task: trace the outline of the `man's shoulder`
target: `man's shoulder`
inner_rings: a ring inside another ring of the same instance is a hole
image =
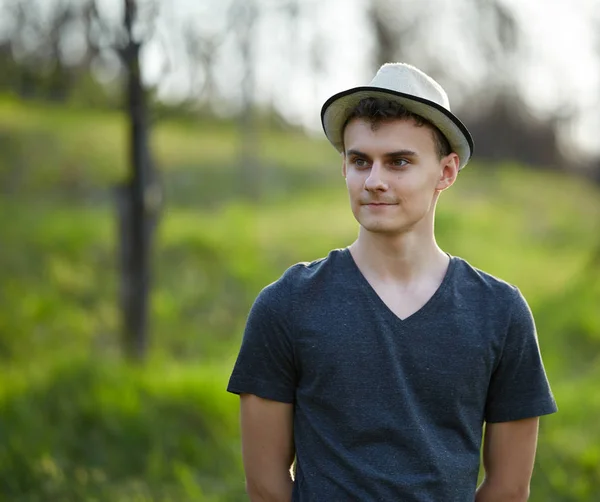
[[[466,259],[455,256],[451,258],[455,261],[455,279],[461,290],[469,292],[478,295],[488,296],[497,300],[502,299],[513,300],[520,296],[520,292],[516,286],[497,276],[471,265]]]
[[[323,284],[324,281],[330,280],[339,271],[339,267],[343,264],[344,254],[348,251],[344,249],[335,249],[330,251],[327,256],[311,261],[298,262],[291,266],[275,281],[265,287],[261,292],[260,296],[264,298],[279,299],[293,295],[305,293],[307,289],[310,289]]]

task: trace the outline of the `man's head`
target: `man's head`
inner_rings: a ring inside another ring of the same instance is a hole
[[[338,93],[324,103],[321,114],[324,131],[330,141],[343,156],[343,171],[350,197],[353,213],[363,228],[377,233],[397,234],[419,227],[433,229],[433,215],[439,193],[453,184],[460,169],[466,165],[472,154],[473,142],[469,132],[459,119],[451,112],[447,95],[439,84],[417,68],[406,64],[397,63],[383,65],[368,86],[358,87]]]

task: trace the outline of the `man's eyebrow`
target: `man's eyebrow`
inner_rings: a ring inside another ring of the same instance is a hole
[[[400,156],[414,157],[418,156],[417,152],[408,149],[399,150],[387,153],[383,156],[388,157],[402,157]],[[356,156],[370,158],[367,154],[358,150],[351,149],[346,152],[346,156],[354,155]]]
[[[417,152],[411,150],[405,149],[397,151],[391,152],[385,154],[386,157],[399,157],[403,156],[414,157],[418,156]]]
[[[355,149],[351,149],[346,152],[347,157],[352,155],[362,157],[369,157],[367,154]]]

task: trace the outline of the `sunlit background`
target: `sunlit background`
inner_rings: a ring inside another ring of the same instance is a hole
[[[406,60],[435,77],[448,90],[453,110],[465,121],[475,137],[475,157],[438,204],[437,239],[445,250],[520,287],[534,311],[545,365],[561,411],[543,419],[531,497],[532,502],[599,501],[600,491],[600,197],[600,2],[596,0],[157,0],[0,0],[0,500],[30,502],[65,501],[245,501],[238,432],[238,398],[224,392],[250,305],[259,291],[295,262],[312,260],[353,242],[358,228],[348,208],[338,155],[320,131],[320,106],[333,92],[368,83],[382,62]]]

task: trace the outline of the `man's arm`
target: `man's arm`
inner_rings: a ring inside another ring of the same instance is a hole
[[[241,419],[242,455],[246,478],[246,488],[251,502],[290,502],[292,497],[292,489],[293,483],[290,472],[295,454],[293,438],[293,404],[268,400],[249,394],[241,394]]]
[[[537,441],[539,418],[535,417],[521,420],[486,424],[483,451],[483,463],[485,471],[485,479],[477,491],[475,502],[525,502],[529,499],[530,482],[533,470]]]

